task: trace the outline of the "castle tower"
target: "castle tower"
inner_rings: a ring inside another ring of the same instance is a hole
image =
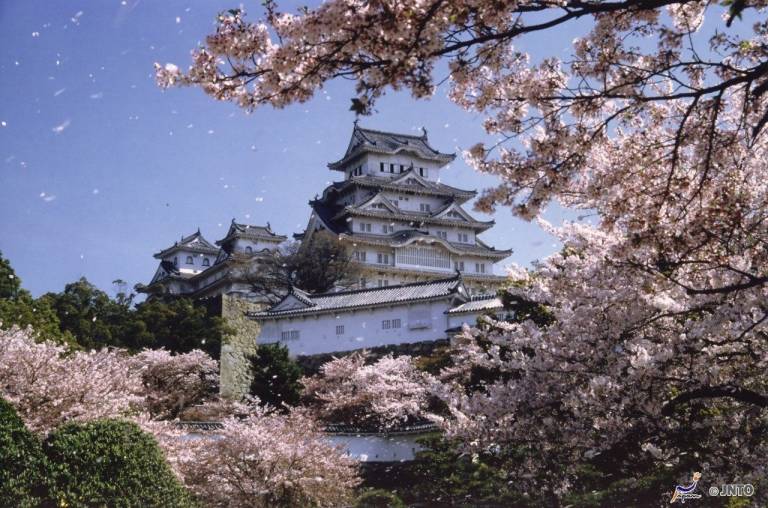
[[[478,221],[461,206],[476,195],[475,191],[460,189],[441,183],[441,172],[456,156],[438,151],[430,145],[425,130],[419,135],[400,134],[361,128],[356,122],[345,154],[341,159],[328,165],[329,169],[343,173],[343,180],[335,182],[324,190],[322,196],[310,202],[312,213],[306,230],[298,238],[309,238],[315,231],[328,230],[348,245],[355,261],[361,265],[362,273],[358,288],[395,285],[444,278],[457,271],[461,272],[466,285],[472,293],[490,292],[499,287],[505,278],[494,273],[494,264],[508,257],[512,250],[498,250],[486,244],[477,236],[492,227],[495,221]]]

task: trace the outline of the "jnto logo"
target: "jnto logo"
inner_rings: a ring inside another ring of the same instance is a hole
[[[697,499],[702,497],[701,494],[693,493],[696,489],[698,482],[702,476],[700,472],[694,472],[692,479],[692,483],[688,485],[677,485],[673,493],[670,503],[674,503],[679,500],[681,504],[684,504],[687,499]]]

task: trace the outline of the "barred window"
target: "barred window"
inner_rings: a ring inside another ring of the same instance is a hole
[[[393,319],[392,322],[392,328],[401,328],[401,319]]]
[[[399,250],[397,254],[399,263],[440,268],[446,268],[450,269],[451,263],[448,253],[444,251],[428,247],[406,247]]]
[[[285,331],[281,331],[281,340],[285,341],[290,340],[295,340],[299,339],[300,333],[298,330],[289,330]]]
[[[391,327],[391,321],[388,319],[382,321],[382,329],[390,329]]]
[[[343,335],[344,333],[344,329],[345,329],[344,325],[337,325],[336,328],[336,335]]]

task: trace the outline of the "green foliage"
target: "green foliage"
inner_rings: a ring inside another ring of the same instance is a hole
[[[173,474],[154,438],[143,431],[134,423],[117,420],[100,420],[83,424],[67,423],[51,434],[44,444],[44,449],[51,463],[50,496],[60,506],[161,507],[181,507],[190,505],[188,494]]]
[[[0,328],[8,329],[15,325],[24,328],[31,326],[34,330],[38,338],[61,343],[75,344],[74,338],[70,333],[61,329],[58,316],[47,300],[35,299],[25,290],[21,289],[15,298],[0,299]]]
[[[200,349],[217,359],[220,354],[221,343],[225,335],[231,333],[223,318],[213,315],[205,306],[197,305],[189,298],[169,297],[163,299],[159,298],[154,298],[140,304],[136,307],[136,319],[144,325],[152,340],[144,346],[154,348],[165,348],[174,353],[185,353],[195,349]]]
[[[130,303],[119,303],[114,301],[105,293],[83,278],[66,285],[62,293],[48,293],[39,298],[52,308],[58,317],[61,330],[74,336],[78,344],[87,349],[96,349],[107,346],[135,348],[140,346],[147,338],[141,324],[132,319]]]
[[[43,483],[46,476],[46,463],[40,442],[24,425],[12,406],[0,397],[0,506],[32,507],[39,505],[44,494]]]
[[[299,380],[302,375],[302,371],[298,364],[290,358],[288,348],[280,344],[265,344],[258,346],[257,352],[251,359],[251,366],[253,378],[250,391],[252,395],[257,396],[263,404],[267,404],[280,408],[284,403],[292,406],[298,404],[300,398],[301,386]]]
[[[120,347],[135,351],[144,348],[165,348],[172,352],[183,353],[196,349],[201,349],[218,359],[222,337],[229,332],[222,317],[215,316],[204,307],[195,305],[192,300],[185,298],[154,298],[133,307],[133,296],[120,291],[115,300],[82,277],[79,281],[67,285],[62,293],[48,293],[38,300],[38,304],[52,311],[59,321],[60,333],[69,334],[82,348]]]
[[[0,252],[0,328],[9,329],[14,325],[24,328],[31,326],[39,337],[56,342],[74,343],[73,338],[69,333],[61,331],[58,317],[47,301],[40,299],[34,299],[29,292],[21,288],[21,281],[16,275],[8,260],[2,257]]]
[[[1,250],[0,253],[0,299],[15,298],[17,295],[21,287],[21,281],[16,275],[10,264],[9,260],[3,258]]]
[[[415,357],[415,364],[418,369],[436,376],[444,369],[453,366],[452,351],[448,345],[435,348],[430,354]]]
[[[326,232],[318,232],[313,234],[308,242],[302,243],[295,256],[294,263],[296,274],[296,286],[311,293],[320,293],[329,291],[338,285],[345,286],[357,279],[355,265],[351,261],[350,256],[345,245],[338,240],[334,235]]]
[[[419,441],[426,448],[418,453],[416,459],[411,466],[411,476],[406,501],[429,503],[429,506],[513,506],[517,507],[536,506],[529,498],[523,496],[508,476],[504,467],[504,459],[487,455],[468,456],[458,452],[454,444],[437,436],[430,436]]]
[[[244,273],[244,278],[251,286],[254,292],[276,302],[287,294],[292,286],[311,293],[324,293],[336,287],[349,287],[357,280],[359,271],[357,266],[351,259],[346,246],[333,235],[327,232],[321,231],[313,234],[310,239],[301,243],[293,243],[282,249],[270,252],[259,258],[257,263],[249,263]]]
[[[355,504],[355,508],[405,508],[406,506],[400,498],[395,494],[383,489],[369,489],[358,497]]]

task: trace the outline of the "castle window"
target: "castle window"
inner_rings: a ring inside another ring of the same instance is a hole
[[[289,330],[287,331],[282,331],[281,334],[281,340],[285,341],[288,340],[298,340],[300,335],[298,330]]]
[[[398,262],[400,263],[421,266],[450,269],[451,265],[449,256],[447,252],[427,247],[413,247],[409,246],[398,250]]]
[[[202,263],[202,267],[203,266],[207,267],[210,266],[210,262],[208,258],[204,258]]]
[[[245,248],[245,252],[249,254],[252,254],[253,250],[251,246],[246,246]]]
[[[394,164],[390,164],[390,173],[394,173],[395,164],[394,166]]]
[[[468,243],[468,234],[466,233],[458,233],[458,241],[462,243]]]
[[[394,232],[394,225],[390,224],[385,224],[383,225],[382,226],[382,232],[385,234]]]
[[[400,167],[400,171],[398,172],[403,173],[404,171],[404,167],[405,169],[404,165],[401,164]]]
[[[421,203],[420,206],[420,210],[423,212],[430,212],[431,210],[431,205],[428,203]]]
[[[389,281],[385,279],[378,279],[377,282],[377,286],[380,287],[388,287],[389,283]]]
[[[387,319],[382,321],[382,329],[388,330],[386,329],[391,329],[391,320]]]
[[[456,270],[463,271],[465,270],[465,266],[463,261],[456,261],[458,262],[454,262],[454,269]]]
[[[336,328],[336,335],[342,335],[345,333],[345,329],[344,325],[337,325]]]
[[[392,322],[392,328],[401,328],[401,319],[393,319]]]
[[[377,253],[377,263],[380,264],[389,264],[389,254],[387,253]]]
[[[485,264],[483,263],[476,263],[475,266],[475,271],[478,273],[485,273]]]
[[[367,283],[366,278],[362,277],[364,278],[360,278],[360,282],[359,283],[361,288],[365,288]]]
[[[363,262],[367,261],[366,260],[366,252],[364,251],[355,251],[354,256],[356,261]]]
[[[191,256],[187,256],[186,259],[186,264],[193,264],[193,257]]]
[[[424,169],[423,167],[419,167],[419,175],[423,177],[424,175]]]
[[[369,223],[359,223],[359,230],[362,232],[371,232],[371,224]]]
[[[442,239],[447,240],[447,232],[445,231],[436,231],[437,236]]]

